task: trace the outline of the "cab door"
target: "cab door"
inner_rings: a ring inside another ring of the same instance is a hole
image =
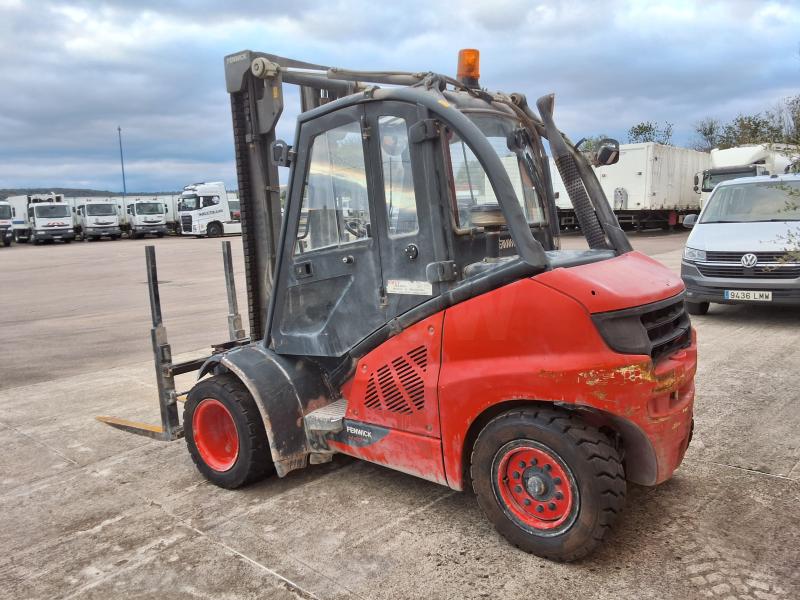
[[[433,158],[433,141],[425,140],[413,143],[411,130],[423,120],[416,106],[400,102],[381,102],[366,106],[366,119],[372,144],[370,156],[375,174],[376,196],[374,235],[380,246],[382,294],[388,320],[404,313],[440,293],[439,284],[428,280],[426,271],[428,264],[446,259],[443,228],[438,221],[441,217],[436,197],[435,178],[431,177]]]
[[[380,293],[380,251],[373,224],[375,187],[368,159],[370,142],[364,128],[365,115],[363,106],[353,106],[303,122],[300,126],[297,148],[308,149],[298,154],[292,173],[288,216],[278,283],[275,294],[271,338],[274,349],[282,354],[340,357],[386,321]]]

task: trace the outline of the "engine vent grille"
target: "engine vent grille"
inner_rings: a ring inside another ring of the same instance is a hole
[[[366,389],[365,406],[374,410],[382,410],[409,415],[423,409],[425,401],[424,386],[424,378],[427,368],[427,352],[425,346],[420,346],[394,359],[389,363],[380,367],[371,373]]]

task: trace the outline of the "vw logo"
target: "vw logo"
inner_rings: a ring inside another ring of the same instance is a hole
[[[758,262],[758,259],[756,255],[752,253],[748,253],[743,255],[740,262],[744,267],[749,268],[755,267]]]

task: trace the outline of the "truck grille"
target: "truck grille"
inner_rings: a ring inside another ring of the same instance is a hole
[[[800,263],[793,263],[757,265],[752,268],[746,268],[739,264],[711,264],[697,263],[696,267],[702,275],[708,277],[731,278],[756,279],[794,279],[800,277]]]
[[[677,350],[688,346],[691,341],[691,326],[689,318],[685,310],[684,301],[682,297],[678,301],[645,313],[641,315],[641,323],[645,328],[651,345],[650,354],[654,361],[666,356]]]
[[[181,215],[181,227],[183,232],[191,233],[192,229],[192,215]]]

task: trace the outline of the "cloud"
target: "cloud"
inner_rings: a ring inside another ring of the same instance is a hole
[[[689,140],[692,122],[709,115],[727,119],[739,113],[763,110],[798,89],[800,10],[794,2],[732,1],[618,1],[599,4],[591,1],[463,0],[457,4],[426,1],[379,3],[362,0],[333,0],[327,3],[242,0],[236,2],[87,0],[27,2],[0,0],[0,187],[85,185],[121,189],[118,164],[117,126],[122,126],[129,188],[143,191],[177,189],[189,181],[221,179],[234,188],[233,150],[228,98],[224,86],[222,56],[248,47],[318,63],[365,69],[433,70],[453,74],[459,47],[479,47],[482,52],[482,83],[492,88],[526,93],[530,99],[556,91],[558,124],[575,139],[600,132],[623,138],[629,126],[642,119],[674,122],[677,142]],[[297,108],[288,104],[279,135],[291,140]]]

